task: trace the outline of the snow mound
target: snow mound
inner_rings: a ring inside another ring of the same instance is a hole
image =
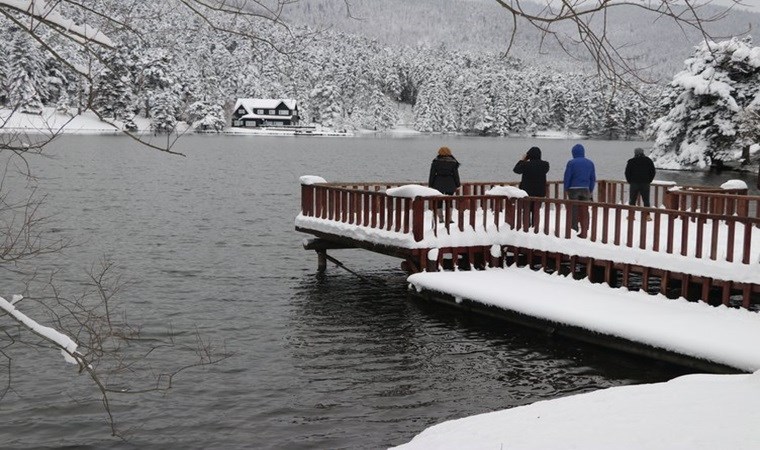
[[[303,185],[311,185],[319,183],[326,183],[326,180],[323,178],[318,176],[308,175],[304,175],[299,178],[300,184]]]
[[[500,196],[506,196],[512,198],[523,198],[528,196],[527,192],[516,187],[512,186],[497,186],[492,188],[485,192],[485,195]]]
[[[387,189],[386,194],[392,197],[398,197],[409,198],[422,197],[439,196],[444,195],[439,191],[429,187],[413,184],[405,185],[394,188]]]
[[[744,181],[740,180],[733,179],[727,181],[720,186],[721,188],[725,190],[738,189],[748,189],[747,185]]]

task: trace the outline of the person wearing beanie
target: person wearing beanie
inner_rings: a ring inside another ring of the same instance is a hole
[[[550,167],[548,162],[541,159],[541,152],[540,148],[533,146],[528,151],[514,167],[513,171],[517,174],[521,174],[521,181],[518,187],[532,197],[546,197],[546,192],[547,174]],[[537,223],[538,209],[541,203],[533,201],[529,203],[530,213],[530,227]]]
[[[654,179],[656,171],[653,161],[645,155],[643,148],[636,148],[634,151],[634,157],[628,160],[625,169],[625,176],[626,180],[629,184],[629,205],[636,205],[639,196],[642,202],[645,207],[650,207],[650,189],[651,183]]]
[[[572,157],[568,162],[565,169],[563,184],[564,184],[564,190],[570,200],[578,200],[591,201],[596,181],[596,176],[594,163],[589,159],[585,157],[585,147],[581,144],[577,144],[573,146],[571,151]],[[580,216],[581,210],[576,206],[572,207],[572,229],[579,232]],[[584,223],[587,219],[586,214],[584,214]]]

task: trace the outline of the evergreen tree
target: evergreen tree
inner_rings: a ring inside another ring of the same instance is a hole
[[[222,131],[226,126],[226,122],[222,108],[218,105],[210,105],[203,101],[197,101],[188,106],[188,121],[194,130],[199,131]]]
[[[93,89],[93,101],[92,108],[103,117],[118,120],[130,119],[134,116],[136,108],[136,97],[134,93],[135,83],[135,73],[139,70],[136,64],[136,57],[135,50],[127,46],[120,46],[114,51],[109,53],[104,59],[104,66],[98,73],[95,79]]]
[[[9,68],[7,72],[9,81],[8,86],[7,103],[12,108],[18,108],[22,113],[41,114],[43,105],[42,100],[47,97],[47,80],[45,68],[45,58],[38,46],[26,33],[16,31],[12,33],[13,39],[8,57]]]
[[[177,123],[176,117],[178,112],[178,97],[175,93],[168,91],[164,91],[152,97],[150,129],[155,133],[170,133],[175,130]]]
[[[704,168],[718,161],[725,162],[736,161],[748,155],[746,149],[755,140],[746,121],[756,109],[757,87],[760,81],[760,49],[751,47],[750,39],[740,40],[735,38],[721,43],[704,42],[696,48],[694,55],[685,62],[685,69],[676,75],[664,95],[662,105],[664,113],[652,124],[652,132],[656,138],[652,157],[659,166],[665,168],[698,167]]]

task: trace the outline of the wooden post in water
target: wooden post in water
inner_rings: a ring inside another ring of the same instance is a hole
[[[317,272],[319,273],[323,273],[326,271],[327,263],[327,257],[326,250],[316,250],[316,251],[318,258]]]

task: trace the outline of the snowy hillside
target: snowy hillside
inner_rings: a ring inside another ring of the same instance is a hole
[[[483,50],[502,54],[507,48],[508,37],[512,29],[512,18],[495,0],[385,0],[381,1],[351,0],[348,14],[344,3],[330,0],[300,0],[285,10],[287,19],[314,27],[328,28],[368,37],[393,46],[416,46],[445,47],[456,50]],[[639,67],[647,67],[654,78],[667,81],[681,68],[682,62],[702,38],[698,30],[677,27],[672,20],[659,18],[634,6],[609,10],[606,34],[612,43],[633,45],[624,51],[639,58]],[[539,33],[518,21],[517,43],[510,54],[526,63],[552,67],[563,70],[577,70],[588,58],[583,49],[577,47],[572,50],[576,57],[571,58],[550,38],[538,52]],[[715,36],[751,35],[760,43],[760,14],[738,9],[717,23],[706,25],[707,30]],[[561,34],[573,34],[572,26],[568,24],[556,28]],[[520,2],[527,11],[539,9],[538,3]],[[712,14],[724,9],[705,7],[700,10]]]

